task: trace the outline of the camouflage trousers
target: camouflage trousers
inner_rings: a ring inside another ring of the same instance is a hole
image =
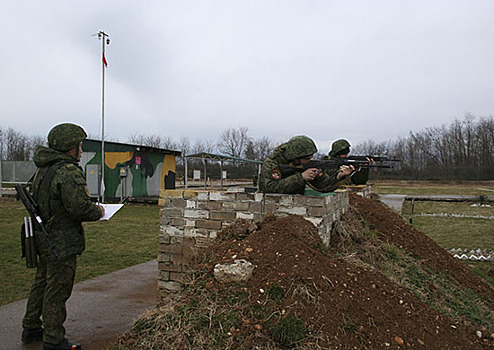
[[[65,329],[63,325],[66,319],[66,302],[69,298],[71,294],[73,286],[76,269],[77,259],[76,254],[65,258],[59,261],[52,259],[44,259],[40,257],[34,281],[31,288],[26,308],[26,312],[22,321],[23,329],[30,329],[44,326],[44,342],[55,344],[61,343],[65,336]]]

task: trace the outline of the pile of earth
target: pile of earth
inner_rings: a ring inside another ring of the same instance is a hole
[[[241,221],[222,231],[217,242],[194,267],[183,293],[161,307],[141,317],[129,332],[118,339],[118,348],[216,349],[278,349],[287,348],[310,349],[478,349],[494,346],[492,337],[494,289],[423,234],[404,222],[402,218],[378,202],[350,194],[351,209],[333,228],[331,247],[323,247],[315,226],[299,216],[276,217],[268,215],[260,224]],[[246,284],[222,284],[215,279],[212,272],[215,265],[232,263],[235,259],[244,259],[255,265],[252,277]]]

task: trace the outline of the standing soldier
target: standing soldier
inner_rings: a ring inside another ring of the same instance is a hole
[[[39,261],[34,281],[31,288],[23,321],[22,343],[26,344],[43,339],[43,349],[48,350],[68,349],[67,350],[81,349],[81,345],[65,339],[65,329],[63,325],[66,318],[66,303],[72,291],[76,269],[76,257],[84,251],[85,247],[84,231],[81,222],[86,221],[96,221],[104,215],[104,208],[91,202],[87,189],[84,173],[78,164],[82,151],[82,141],[88,136],[81,126],[65,123],[53,127],[48,135],[48,147],[37,146],[34,153],[34,161],[38,168],[31,186],[33,196],[38,205],[39,213],[46,225],[49,240],[57,253],[53,252],[45,237],[39,232],[35,231],[36,244],[38,249]]]

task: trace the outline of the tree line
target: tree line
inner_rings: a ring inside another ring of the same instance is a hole
[[[456,119],[448,125],[427,128],[418,132],[411,131],[407,137],[402,137],[392,141],[376,142],[369,140],[352,147],[352,154],[384,156],[400,159],[398,165],[391,171],[381,172],[380,177],[423,180],[494,180],[494,120],[492,116],[478,118],[468,113],[463,119]],[[169,136],[133,134],[125,141],[128,143],[173,150],[179,150],[185,155],[203,153],[217,153],[233,157],[263,161],[273,150],[276,145],[269,137],[251,138],[246,127],[224,129],[216,142],[197,140],[193,143],[186,137],[176,140]],[[43,137],[37,136],[27,136],[11,128],[7,129],[0,128],[0,160],[31,160],[35,146],[46,143]],[[234,177],[249,176],[255,172],[255,166],[235,162],[226,165],[230,174]],[[200,166],[202,161],[191,159],[192,166]],[[183,164],[183,159],[178,159],[179,169]],[[210,163],[213,168],[218,166]]]

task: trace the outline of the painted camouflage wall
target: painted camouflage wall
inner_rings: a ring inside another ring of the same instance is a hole
[[[161,189],[175,189],[176,157],[180,152],[134,145],[109,142],[105,142],[105,167],[104,171],[105,177],[105,198],[119,198],[122,192],[122,185],[126,186],[125,191],[126,196],[131,197],[141,197],[158,196]],[[85,170],[90,165],[101,166],[101,145],[100,141],[94,140],[85,140],[83,144],[83,153],[80,164]],[[119,176],[122,169],[127,169],[127,175],[124,179]]]

